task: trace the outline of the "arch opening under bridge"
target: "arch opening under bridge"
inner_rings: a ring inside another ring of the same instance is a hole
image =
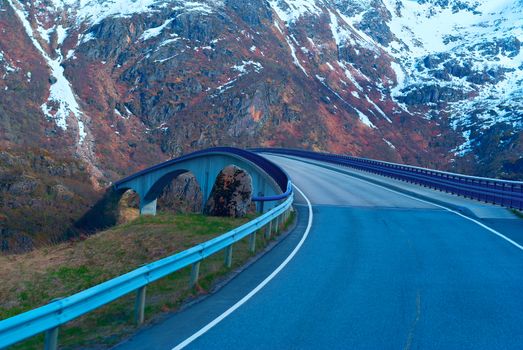
[[[257,198],[277,196],[283,193],[281,186],[264,170],[256,164],[241,156],[226,152],[215,151],[211,152],[198,152],[162,163],[139,172],[115,183],[114,188],[119,196],[129,189],[135,190],[140,199],[140,215],[155,215],[157,208],[157,200],[164,188],[176,178],[182,174],[190,172],[194,175],[202,191],[202,198],[201,209],[203,210],[218,176],[222,170],[229,166],[235,166],[249,174],[252,180],[252,195]],[[274,200],[270,202],[258,202],[257,207],[259,211],[269,210],[277,204]]]

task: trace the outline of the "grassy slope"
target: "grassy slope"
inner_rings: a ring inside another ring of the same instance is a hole
[[[14,256],[1,256],[0,287],[0,320],[44,304],[56,298],[67,296],[112,278],[142,265],[183,250],[212,238],[246,222],[249,218],[240,219],[209,217],[194,214],[176,215],[161,214],[155,217],[141,217],[131,222],[97,234],[82,241],[43,248],[24,255]],[[60,329],[59,342],[62,348],[98,348],[112,345],[135,330],[133,310],[135,294],[131,294],[70,323]],[[147,286],[146,322],[162,312],[175,310],[189,297],[208,291],[216,279],[230,271],[223,266],[223,254],[217,254],[201,263],[199,286],[189,291],[188,284],[190,268],[187,268]],[[233,268],[242,265],[250,256],[246,239],[234,246]],[[17,345],[15,349],[42,349],[43,335]],[[265,245],[262,234],[258,234],[257,247]]]

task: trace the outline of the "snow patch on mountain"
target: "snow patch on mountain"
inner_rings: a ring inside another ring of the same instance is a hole
[[[306,70],[300,62],[296,54],[296,49],[291,41],[288,36],[285,36],[285,39],[290,49],[291,54],[293,61],[293,62],[306,76],[310,76],[309,75]]]
[[[56,52],[56,58],[51,58],[47,52],[42,47],[34,35],[34,31],[26,17],[26,13],[22,9],[22,5],[15,0],[7,0],[15,12],[22,23],[26,33],[35,47],[40,53],[50,68],[52,76],[54,80],[50,87],[49,96],[48,100],[41,106],[42,111],[50,120],[54,120],[57,126],[66,131],[68,127],[68,118],[72,115],[76,117],[79,131],[79,145],[84,142],[86,134],[84,125],[81,119],[82,113],[70,83],[64,75],[64,69],[61,65],[63,58],[58,49]]]
[[[322,10],[314,0],[270,0],[269,3],[271,7],[276,13],[281,20],[287,23],[292,23],[302,16],[308,14],[317,14],[322,13]]]
[[[350,40],[350,32],[345,28],[339,25],[338,20],[336,15],[330,11],[329,10],[330,22],[330,27],[332,34],[332,35],[335,40],[337,46],[339,47],[343,45],[349,40]]]
[[[366,99],[374,108],[387,122],[392,123],[392,121],[383,111],[379,106],[375,103],[366,95],[365,96]]]
[[[68,30],[61,25],[58,25],[55,30],[57,37],[57,43],[58,45],[62,45],[67,36],[67,32]]]
[[[76,17],[78,26],[83,22],[87,22],[93,25],[100,22],[108,17],[128,17],[138,13],[149,13],[154,14],[164,9],[192,11],[196,11],[206,13],[213,13],[215,9],[223,6],[223,1],[205,0],[196,1],[168,0],[52,0],[53,5],[56,10],[65,10],[68,14]]]
[[[231,68],[241,73],[245,73],[249,72],[247,67],[252,66],[255,72],[260,72],[263,68],[263,66],[258,62],[256,62],[251,60],[249,61],[242,61],[242,63],[234,66]]]
[[[384,138],[381,139],[391,148],[395,150],[396,148],[391,142]]]
[[[467,9],[456,11],[451,5],[439,8],[429,2],[405,0],[399,1],[400,7],[396,0],[382,0],[393,17],[388,23],[391,30],[397,38],[400,44],[406,44],[409,55],[414,55],[418,57],[431,53],[445,51],[462,46],[462,42],[459,38],[471,37],[477,39],[486,35],[491,36],[499,36],[499,30],[492,31],[496,28],[516,26],[518,16],[511,10],[516,9],[519,14],[522,10],[515,5],[515,0],[488,0],[483,2],[472,11]],[[392,49],[399,50],[398,41]]]
[[[157,27],[151,28],[143,32],[143,33],[140,37],[141,40],[147,40],[151,38],[156,37],[161,34],[161,33],[173,20],[174,19],[169,19],[164,22],[164,23]]]
[[[369,120],[368,116],[363,113],[359,110],[355,108],[354,108],[358,115],[360,121],[369,128],[376,129],[376,126]]]
[[[125,16],[148,11],[152,11],[151,6],[159,2],[156,0],[80,0],[52,0],[53,4],[56,9],[61,9],[65,10],[70,14],[75,14],[79,22],[88,21],[93,24],[102,21],[104,18],[112,16]]]
[[[8,74],[15,72],[19,70],[19,68],[14,65],[14,63],[9,60],[8,59],[2,51],[0,49],[0,64],[4,71],[4,74],[2,75],[2,79],[5,79]]]

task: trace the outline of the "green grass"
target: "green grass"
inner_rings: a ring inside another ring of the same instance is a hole
[[[18,258],[0,257],[0,263],[11,268],[0,276],[5,282],[0,287],[0,320],[45,304],[54,299],[70,295],[132,270],[142,265],[179,252],[224,233],[252,219],[253,217],[239,219],[212,217],[194,214],[171,215],[162,213],[154,217],[145,216],[90,237],[84,241],[64,244],[54,247],[47,247]],[[201,262],[199,282],[195,288],[189,289],[190,267],[185,268],[147,286],[145,317],[147,324],[163,313],[176,310],[187,300],[209,292],[215,283],[254,255],[248,250],[248,237],[234,244],[233,253],[233,266],[229,268],[224,267],[224,253],[220,252]],[[134,312],[135,294],[132,293],[60,327],[59,342],[61,349],[109,347],[135,331]],[[44,343],[41,335],[16,345],[12,349],[41,349]],[[268,244],[261,229],[257,237],[257,251]],[[294,219],[294,212],[283,227],[287,228]]]
[[[516,209],[510,209],[514,214],[520,218],[522,218],[523,220],[523,212]]]

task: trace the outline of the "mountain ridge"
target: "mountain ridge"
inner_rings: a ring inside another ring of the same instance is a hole
[[[47,132],[62,135],[69,151],[88,163],[94,179],[112,179],[130,166],[137,166],[152,153],[165,152],[165,158],[193,149],[220,143],[243,145],[285,145],[362,155],[474,173],[490,167],[489,174],[504,173],[503,163],[518,161],[503,149],[496,154],[477,159],[485,134],[501,134],[508,146],[521,150],[521,72],[523,67],[517,1],[377,0],[287,0],[255,1],[248,4],[238,1],[211,1],[119,0],[107,1],[39,0],[26,2],[7,0],[0,15],[10,12],[16,17],[7,28],[23,28],[33,47],[30,51],[41,71],[48,70],[48,91],[40,85],[34,93],[49,94],[34,114],[43,114]],[[9,50],[0,49],[4,77],[18,73],[32,83],[36,78],[27,66],[16,71]],[[127,159],[116,164],[107,160],[117,154]],[[197,128],[184,126],[196,113]],[[4,95],[10,92],[7,78],[0,90]],[[239,141],[241,133],[253,140]],[[316,126],[306,135],[310,121]],[[438,21],[441,26],[427,35]],[[499,33],[492,29],[492,22],[496,22]]]

